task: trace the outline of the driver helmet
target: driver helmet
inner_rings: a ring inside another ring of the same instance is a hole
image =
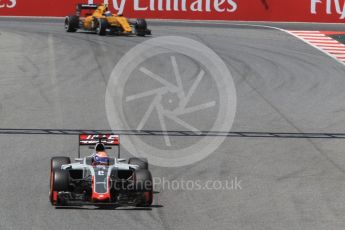
[[[95,151],[96,151],[95,155],[93,157],[93,164],[98,165],[108,165],[109,163],[109,157],[107,153],[105,152],[105,148],[104,144],[100,143],[98,143],[95,147]]]
[[[106,17],[111,17],[112,15],[113,14],[109,11],[106,11],[105,14]]]
[[[105,148],[106,149],[104,144],[102,143],[97,143],[95,146],[95,152],[105,152]]]
[[[95,154],[93,158],[93,164],[96,165],[109,165],[109,159],[108,155],[104,152],[99,152]]]

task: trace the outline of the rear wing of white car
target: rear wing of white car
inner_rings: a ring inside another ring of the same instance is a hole
[[[78,157],[79,159],[80,157],[80,147],[83,146],[89,146],[92,150],[97,143],[101,143],[105,145],[106,149],[112,149],[113,146],[117,146],[118,150],[118,152],[117,157],[120,158],[120,137],[119,135],[109,134],[99,134],[95,135],[91,134],[80,134],[79,137]]]

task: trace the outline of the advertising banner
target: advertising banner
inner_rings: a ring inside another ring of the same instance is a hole
[[[277,0],[0,0],[0,16],[41,16],[60,17],[74,14],[76,3],[104,3],[109,4],[109,9],[114,12],[130,17],[136,17],[162,19],[221,20],[244,21],[274,21],[297,22],[328,22],[341,23],[345,22],[345,0],[291,0],[287,1]]]

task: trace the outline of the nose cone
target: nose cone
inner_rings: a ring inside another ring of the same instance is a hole
[[[110,200],[110,196],[109,193],[103,194],[99,194],[94,192],[92,195],[92,200],[95,202],[106,201]]]
[[[106,181],[106,177],[107,177],[106,173],[100,173],[98,172],[102,170],[97,170],[95,171],[96,175],[93,179],[92,197],[92,201],[97,202],[102,202],[110,200],[110,192],[109,185]]]

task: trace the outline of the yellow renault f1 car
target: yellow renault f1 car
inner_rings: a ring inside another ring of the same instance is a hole
[[[76,14],[65,18],[65,30],[68,32],[76,32],[77,30],[81,30],[95,32],[99,35],[103,36],[107,34],[124,35],[135,35],[140,36],[151,35],[151,31],[147,27],[147,23],[145,19],[137,19],[134,21],[130,21],[125,16],[113,14],[108,10],[108,6],[105,4],[98,5],[94,4],[78,4],[76,8]]]

